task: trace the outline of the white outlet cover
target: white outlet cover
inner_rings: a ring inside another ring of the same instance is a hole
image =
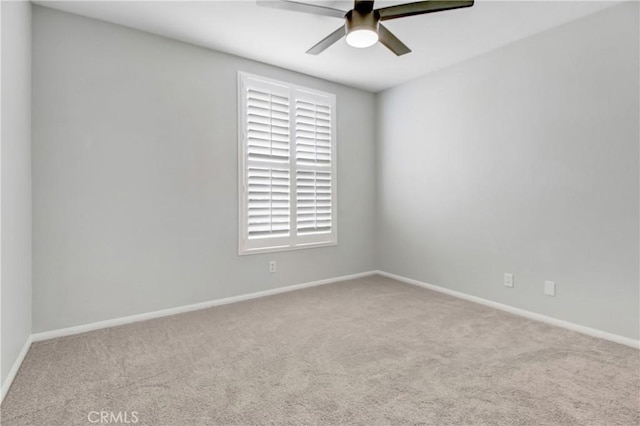
[[[544,294],[548,296],[555,296],[555,282],[551,281],[545,281],[544,284]]]
[[[514,286],[514,282],[513,275],[514,274],[506,273],[504,275],[504,285],[507,287],[512,287]]]

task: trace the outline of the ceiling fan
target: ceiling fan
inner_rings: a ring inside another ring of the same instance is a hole
[[[345,24],[339,28],[309,49],[306,53],[316,55],[322,52],[346,35],[346,42],[353,47],[363,48],[371,46],[379,41],[399,57],[412,51],[386,28],[380,21],[473,6],[474,1],[438,1],[434,0],[422,1],[374,9],[374,0],[355,0],[353,9],[346,12],[334,8],[288,0],[257,0],[257,5],[300,12],[333,17],[344,19]]]

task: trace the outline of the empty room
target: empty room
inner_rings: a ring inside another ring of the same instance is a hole
[[[640,425],[640,1],[412,1],[403,0],[53,1],[1,0],[0,291],[0,422],[3,426],[123,424],[160,425],[390,425]]]

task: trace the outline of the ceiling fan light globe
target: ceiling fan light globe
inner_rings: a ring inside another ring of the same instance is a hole
[[[371,46],[375,44],[378,40],[378,33],[370,29],[356,29],[349,32],[346,37],[346,40],[349,45],[356,48],[366,48]]]

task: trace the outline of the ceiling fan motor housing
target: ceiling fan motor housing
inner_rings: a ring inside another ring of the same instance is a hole
[[[355,9],[353,9],[346,13],[345,17],[346,33],[348,34],[353,31],[360,30],[370,30],[378,33],[378,28],[379,16],[375,11],[371,11],[367,13],[362,13]]]

